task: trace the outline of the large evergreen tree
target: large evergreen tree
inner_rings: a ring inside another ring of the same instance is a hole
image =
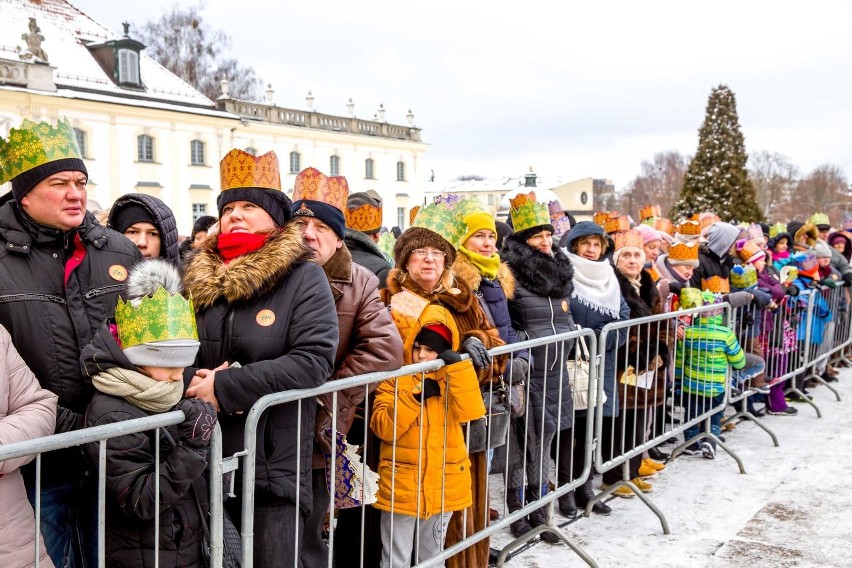
[[[747,156],[738,118],[734,93],[726,85],[720,85],[711,92],[708,102],[704,121],[699,131],[699,141],[697,151],[685,174],[683,188],[672,212],[674,218],[705,211],[716,212],[722,220],[753,221],[763,220],[763,216],[758,206],[754,188],[746,169]]]

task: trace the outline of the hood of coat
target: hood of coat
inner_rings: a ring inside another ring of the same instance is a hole
[[[469,287],[463,280],[455,278],[455,285],[448,290],[442,290],[431,294],[424,291],[406,274],[398,268],[394,268],[389,272],[387,280],[387,293],[391,296],[404,290],[408,290],[431,302],[445,305],[455,312],[460,314],[465,313],[472,309],[474,304],[477,300]]]
[[[192,295],[195,309],[199,310],[211,305],[221,297],[230,302],[247,300],[264,295],[281,283],[296,265],[310,261],[312,255],[310,250],[304,243],[300,229],[294,224],[290,223],[279,232],[269,238],[260,249],[238,257],[225,264],[217,252],[218,235],[208,238],[189,263],[184,276],[185,291]]]
[[[135,193],[120,197],[114,203],[110,211],[107,223],[112,229],[118,212],[130,206],[138,206],[144,208],[150,215],[161,236],[161,256],[178,265],[180,260],[179,253],[178,230],[172,210],[161,200],[147,194]]]
[[[458,351],[461,341],[459,332],[454,319],[447,309],[439,305],[433,304],[429,304],[425,308],[414,325],[412,325],[408,335],[405,339],[403,346],[403,362],[407,365],[412,364],[412,350],[416,337],[424,326],[435,324],[441,324],[445,326],[450,330],[452,338],[451,347],[453,350]]]
[[[519,240],[515,234],[507,237],[500,257],[509,265],[516,280],[525,288],[534,294],[554,298],[564,298],[570,296],[573,289],[573,282],[574,270],[570,260],[561,248],[556,247],[552,248],[553,256],[548,255],[527,245],[524,241]]]
[[[478,290],[481,284],[482,276],[480,272],[466,256],[462,254],[458,254],[452,266],[453,271],[457,277],[465,282],[472,291]],[[508,300],[510,300],[514,297],[515,285],[515,279],[509,266],[505,262],[501,262],[499,266],[496,278]]]

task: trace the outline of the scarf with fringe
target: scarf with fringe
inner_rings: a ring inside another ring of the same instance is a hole
[[[155,380],[137,371],[116,367],[101,372],[94,376],[92,380],[96,389],[106,394],[125,399],[133,405],[146,411],[158,413],[165,412],[173,408],[182,399],[184,386],[183,381],[168,382]]]
[[[588,308],[616,319],[619,317],[621,302],[621,290],[612,266],[607,261],[592,261],[569,252],[567,254],[574,268],[572,299],[576,299],[579,303]]]

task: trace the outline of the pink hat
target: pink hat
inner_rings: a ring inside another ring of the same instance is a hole
[[[646,246],[650,243],[658,241],[662,241],[663,238],[659,231],[647,225],[639,224],[635,228],[641,235],[643,239],[643,242]]]

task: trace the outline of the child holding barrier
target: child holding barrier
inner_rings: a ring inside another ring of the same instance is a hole
[[[453,318],[445,308],[430,303],[405,334],[403,358],[406,365],[440,358],[447,365],[435,372],[402,376],[382,382],[378,387],[370,423],[372,431],[381,439],[377,509],[381,509],[382,568],[411,566],[412,555],[419,562],[434,557],[443,550],[447,526],[454,511],[464,510],[472,504],[470,462],[461,424],[483,417],[485,410],[476,372],[470,360],[462,361],[459,352],[459,334]]]
[[[86,412],[86,427],[99,426],[181,409],[187,418],[179,424],[154,430],[114,437],[107,441],[106,488],[106,565],[112,567],[154,567],[157,547],[159,551],[159,567],[204,567],[203,537],[208,513],[207,485],[203,478],[211,436],[218,418],[212,404],[196,399],[182,399],[184,390],[183,369],[194,361],[199,345],[192,302],[181,296],[180,276],[173,265],[162,259],[151,259],[136,265],[128,276],[126,301],[120,299],[116,308],[114,323],[106,322],[82,353],[83,367],[97,390]],[[85,452],[94,464],[98,463],[99,443],[85,445]],[[155,490],[156,472],[155,452],[159,444],[159,495]],[[159,501],[159,543],[155,540],[154,515]]]

